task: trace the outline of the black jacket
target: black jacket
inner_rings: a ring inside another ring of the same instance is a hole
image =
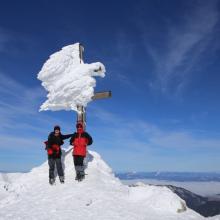
[[[63,140],[70,138],[73,134],[64,135],[60,133],[60,135],[59,136],[55,136],[55,133],[53,132],[51,132],[48,137],[48,139],[47,148],[51,148],[52,150],[52,145],[55,144],[60,146],[64,144],[64,141]],[[61,156],[61,148],[60,148],[58,156],[55,151],[53,155],[48,155],[49,158],[60,158]]]
[[[92,138],[87,132],[83,132],[81,135],[81,137],[84,137],[88,139],[88,145],[91,145],[93,143],[93,139]],[[75,138],[79,137],[79,133],[75,132],[72,136],[70,140],[70,145],[72,145],[73,141],[74,143]]]

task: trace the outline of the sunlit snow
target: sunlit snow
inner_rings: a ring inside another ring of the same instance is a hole
[[[140,184],[135,187],[130,187],[122,184],[119,179],[114,176],[110,167],[101,159],[100,155],[95,152],[90,151],[86,158],[86,178],[81,182],[75,181],[75,174],[72,156],[70,152],[63,153],[63,162],[65,170],[65,184],[60,184],[58,178],[56,178],[56,185],[52,186],[48,184],[48,166],[47,162],[38,167],[34,168],[31,172],[24,174],[14,179],[11,183],[7,183],[7,190],[4,194],[4,198],[0,196],[0,219],[15,219],[29,220],[33,219],[44,220],[52,219],[56,220],[60,219],[97,220],[176,220],[199,220],[206,219],[185,206],[185,202],[170,190],[165,187]]]
[[[96,76],[105,77],[105,66],[99,62],[88,64],[80,62],[79,51],[79,43],[78,43],[64,47],[59,51],[51,55],[49,59],[46,61],[38,75],[38,79],[42,81],[42,86],[48,91],[47,100],[40,106],[40,111],[46,110],[50,110],[54,111],[59,110],[76,110],[78,105],[86,106],[92,99],[94,92],[94,88],[96,85],[96,81],[94,77]]]

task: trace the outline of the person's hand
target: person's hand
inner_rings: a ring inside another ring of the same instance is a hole
[[[48,155],[52,155],[53,153],[52,149],[50,148],[47,149]]]

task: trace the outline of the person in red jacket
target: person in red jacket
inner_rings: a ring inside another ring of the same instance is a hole
[[[49,182],[52,186],[55,182],[54,171],[56,165],[58,175],[61,183],[64,183],[64,174],[62,166],[61,157],[61,145],[65,144],[64,143],[64,139],[70,138],[73,134],[63,135],[60,130],[60,126],[56,125],[54,128],[54,131],[50,133],[48,137],[48,141],[45,142],[48,155],[49,174]]]
[[[74,164],[76,172],[76,177],[75,179],[79,181],[83,180],[85,176],[84,169],[84,165],[83,163],[86,156],[87,149],[87,145],[91,145],[93,141],[91,136],[86,132],[85,132],[83,127],[83,123],[79,122],[78,122],[76,126],[77,130],[78,131],[74,133],[70,140],[70,144],[73,145],[73,154]]]

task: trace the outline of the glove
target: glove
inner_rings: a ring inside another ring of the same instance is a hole
[[[53,154],[53,150],[51,148],[47,148],[47,151],[48,155],[52,155]]]

